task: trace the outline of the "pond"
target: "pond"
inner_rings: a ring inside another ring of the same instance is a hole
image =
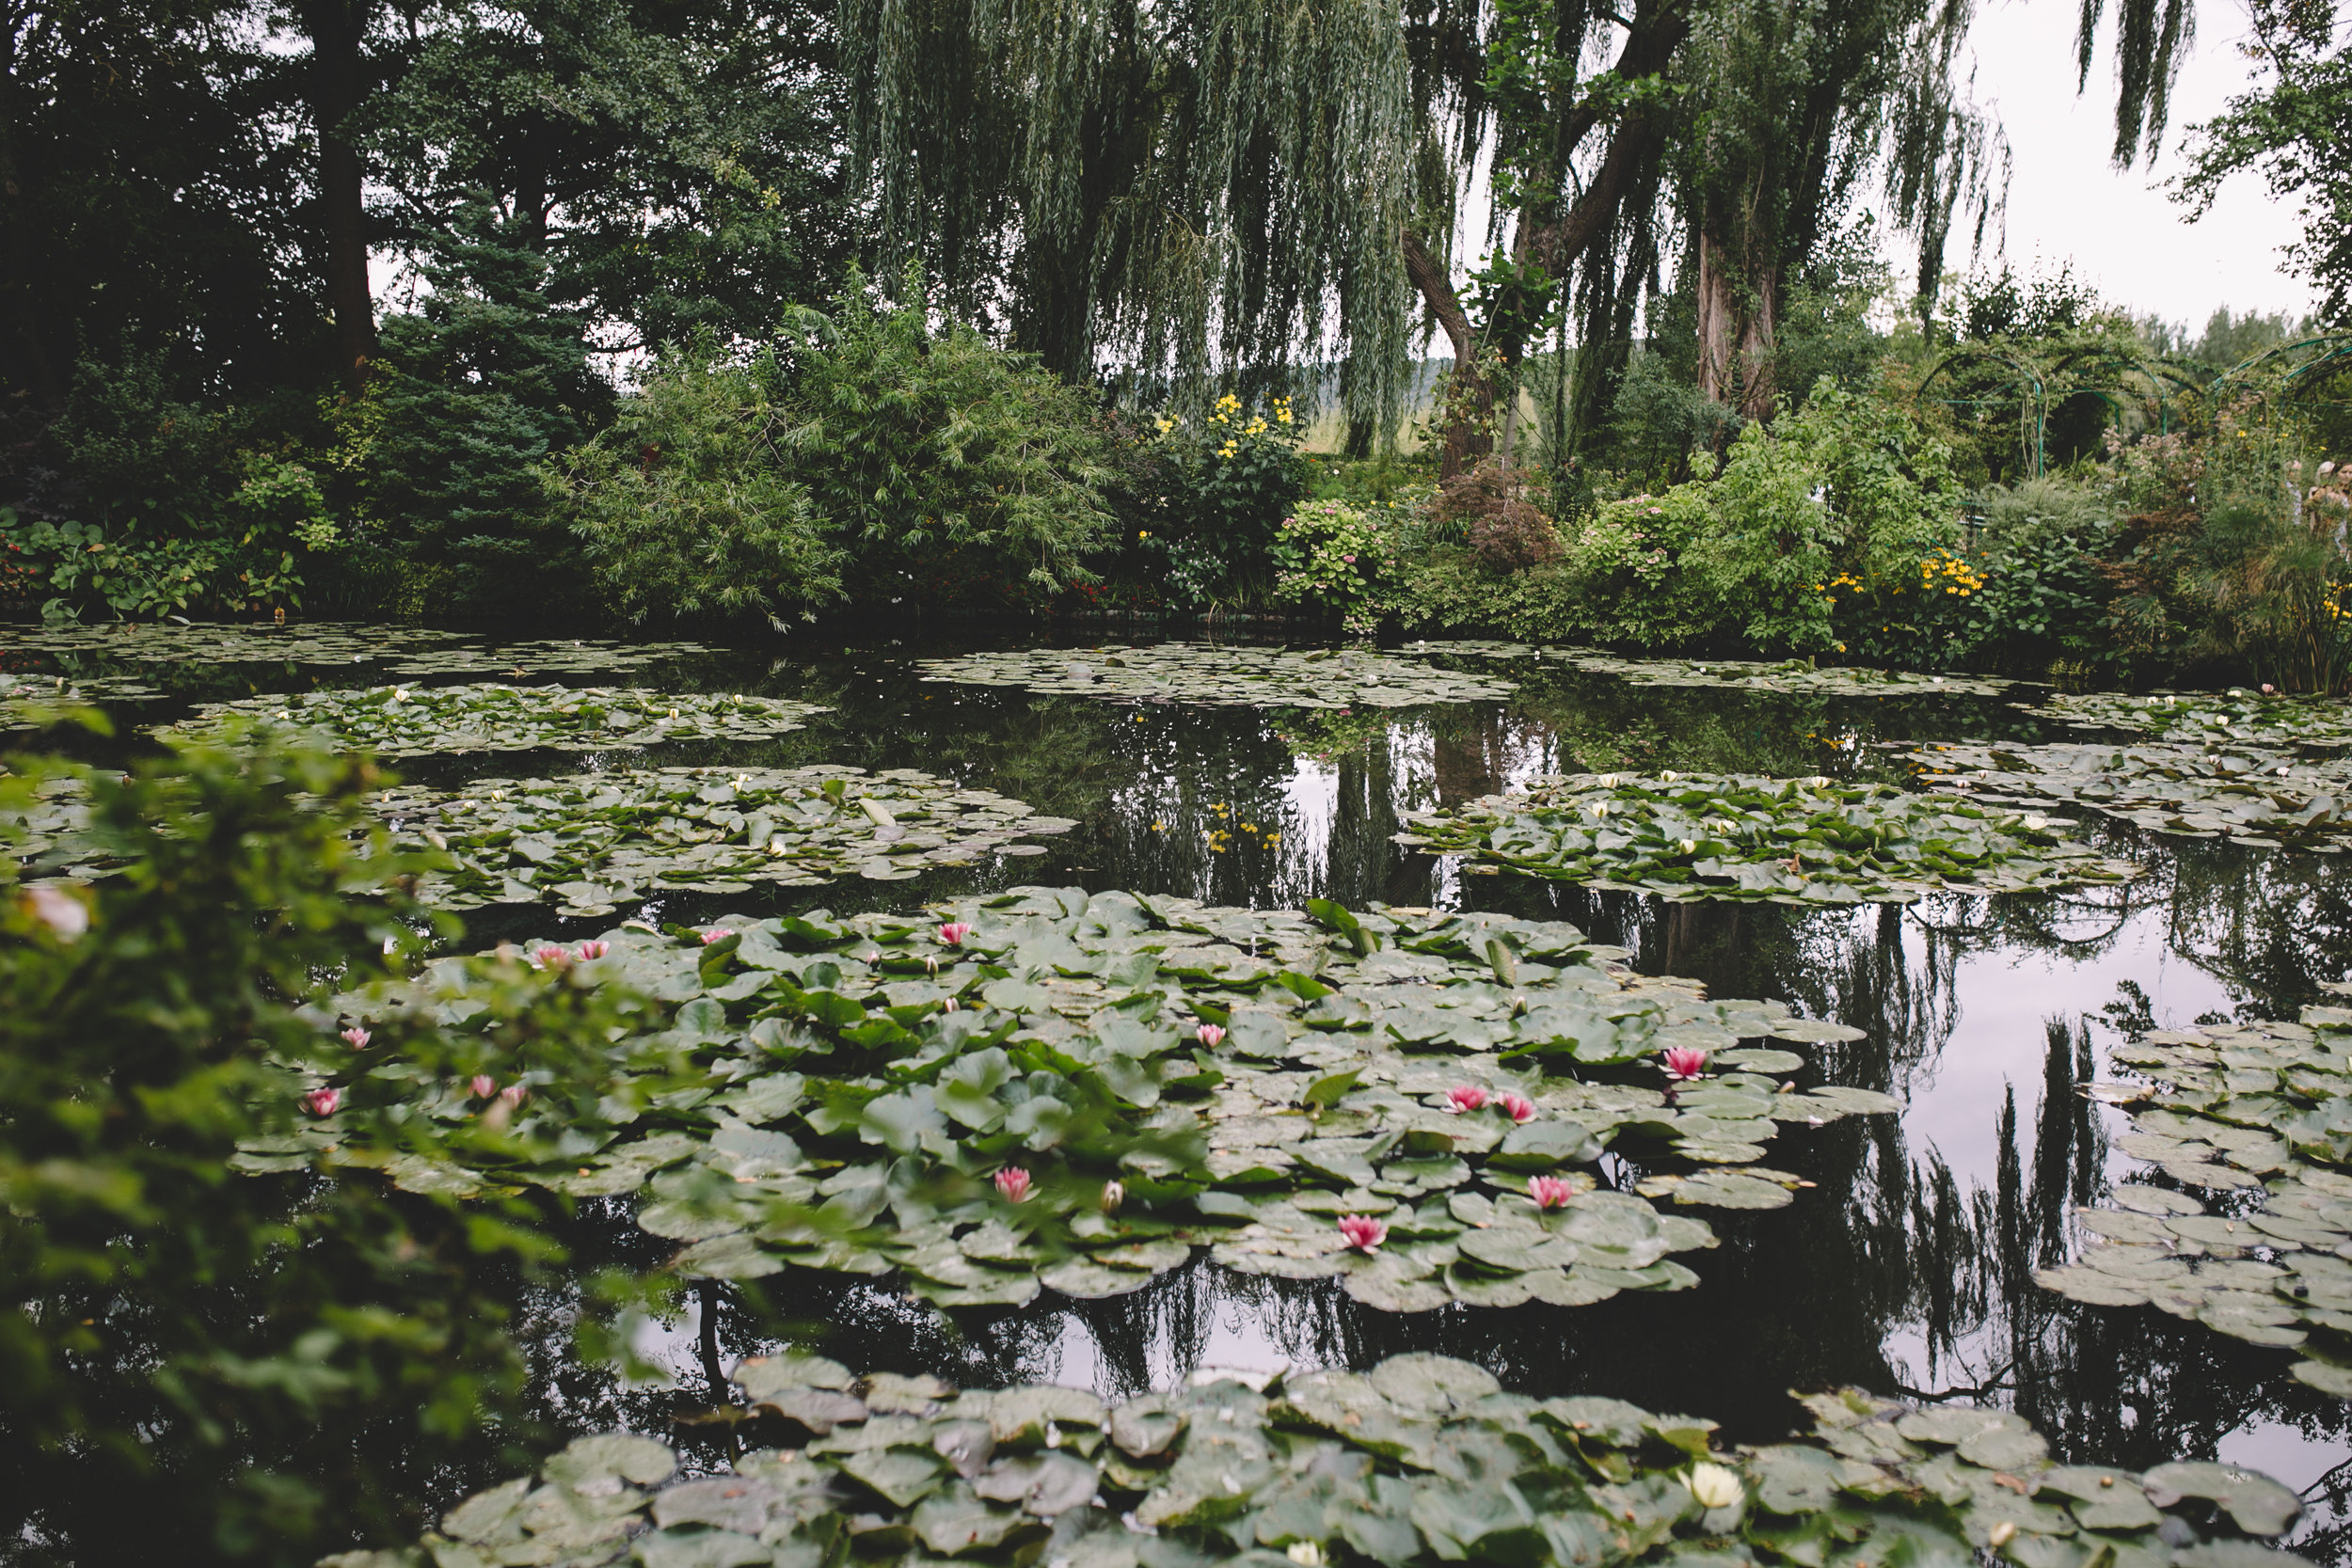
[[[555,1433],[647,1432],[707,1469],[732,1458],[729,1370],[797,1344],[863,1370],[933,1374],[959,1388],[1058,1382],[1115,1399],[1178,1385],[1198,1369],[1367,1368],[1404,1351],[1469,1358],[1520,1393],[1603,1395],[1718,1420],[1725,1441],[1771,1441],[1804,1424],[1788,1391],[1855,1386],[1887,1397],[2008,1408],[2032,1420],[2062,1461],[2141,1469],[2179,1457],[2216,1458],[2265,1470],[2303,1493],[2310,1513],[2288,1544],[2318,1561],[2352,1559],[2352,1418],[2344,1400],[2292,1375],[2297,1354],[2143,1305],[2094,1305],[2035,1281],[2087,1250],[2079,1214],[2150,1179],[2126,1111],[2086,1090],[2132,1071],[2113,1055],[2153,1031],[2296,1018],[2352,970],[2352,882],[2335,855],[2173,833],[2084,812],[2078,841],[2125,869],[2088,885],[1872,903],[1691,899],[1536,876],[1397,842],[1433,807],[1455,808],[1556,775],[1688,773],[1903,782],[1911,746],[2080,743],[2079,721],[2037,715],[2038,689],[1637,684],[1626,669],[1486,649],[1410,646],[1416,676],[1233,647],[1170,673],[1102,640],[1054,647],[870,640],[855,645],[524,644],[355,628],[302,628],[285,641],[0,629],[0,665],[23,693],[55,692],[58,679],[144,724],[184,721],[200,705],[386,684],[405,691],[494,679],[772,698],[796,727],[739,730],[689,703],[647,715],[618,745],[537,719],[526,750],[422,746],[394,765],[412,792],[521,793],[532,780],[652,768],[717,768],[740,780],[815,766],[920,772],[956,786],[977,833],[967,853],[890,863],[841,848],[813,875],[741,876],[726,893],[655,888],[586,871],[560,896],[493,882],[466,911],[468,947],[610,937],[623,920],[711,927],[787,915],[905,911],[1025,886],[1115,891],[1250,910],[1471,911],[1574,926],[1645,976],[1677,976],[1859,1034],[1796,1046],[1795,1089],[1837,1085],[1892,1095],[1900,1111],[1780,1124],[1769,1164],[1802,1183],[1783,1208],[1704,1210],[1718,1244],[1677,1255],[1696,1284],[1591,1302],[1381,1311],[1327,1279],[1237,1272],[1200,1252],[1126,1293],[1087,1300],[1047,1289],[1024,1305],[937,1307],[895,1280],[794,1268],[760,1278],[698,1280],[683,1315],[645,1331],[639,1348],[673,1377],[637,1386],[572,1361],[555,1301],[533,1345],[545,1420]],[[583,1266],[664,1267],[678,1246],[637,1228],[625,1199],[586,1200],[570,1239]],[[437,1478],[436,1510],[508,1473],[487,1456],[476,1471]],[[990,801],[1023,802],[1050,831],[1025,834]]]

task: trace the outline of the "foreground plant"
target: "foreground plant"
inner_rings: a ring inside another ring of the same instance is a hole
[[[516,1194],[459,1208],[428,1193],[397,1191],[366,1164],[323,1166],[308,1140],[373,1145],[378,1164],[489,1158],[496,1133],[441,1132],[411,1113],[419,1085],[449,1082],[470,1066],[439,1033],[345,1026],[323,1005],[337,986],[396,977],[429,919],[401,890],[421,867],[369,825],[362,800],[384,782],[364,763],[266,743],[239,756],[196,748],[100,773],[19,757],[0,783],[0,821],[37,800],[45,779],[72,774],[87,805],[83,832],[120,870],[90,886],[17,883],[0,859],[0,1463],[11,1479],[0,1528],[79,1564],[151,1561],[162,1538],[175,1560],[299,1561],[360,1529],[381,1533],[485,1424],[518,1418],[523,1363],[506,1331],[520,1293],[563,1254],[536,1227],[555,1210],[547,1194]],[[504,1062],[597,1098],[617,991],[564,990],[585,1012],[520,974],[477,998],[494,1017],[532,1012],[529,1053],[509,1050]],[[251,1150],[291,1143],[303,1152],[275,1162]]]
[[[1399,1354],[1370,1368],[1208,1382],[1109,1404],[1080,1389],[1034,1386],[959,1392],[930,1374],[856,1376],[835,1361],[798,1353],[745,1360],[733,1376],[751,1415],[784,1446],[749,1453],[725,1476],[684,1480],[670,1449],[647,1438],[617,1434],[580,1439],[540,1473],[466,1498],[418,1548],[347,1555],[321,1568],[412,1568],[455,1561],[696,1564],[835,1561],[1168,1565],[1375,1562],[1406,1568],[1504,1562],[1538,1568],[1717,1560],[1815,1568],[1825,1560],[1960,1567],[1982,1561],[2290,1566],[2300,1560],[2263,1545],[2301,1514],[2296,1496],[2266,1477],[2222,1464],[2167,1463],[2143,1474],[2051,1462],[2045,1441],[2016,1415],[1967,1408],[1909,1409],[1851,1389],[1802,1398],[1815,1430],[1795,1441],[1725,1451],[1713,1447],[1714,1423],[1587,1396],[1538,1400],[1505,1392],[1483,1367],[1436,1354]]]

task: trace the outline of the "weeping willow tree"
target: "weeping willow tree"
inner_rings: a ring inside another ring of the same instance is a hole
[[[2152,162],[2158,154],[2169,118],[2170,93],[2195,34],[2194,0],[2117,0],[2114,66],[2116,79],[2114,163],[2127,168],[2142,151]],[[2106,12],[2106,0],[2080,0],[2075,45],[2079,90],[2086,88],[2095,62],[2098,27]],[[2258,24],[2264,11],[2296,8],[2256,6]]]
[[[1695,29],[1683,64],[1697,111],[1677,168],[1677,203],[1686,217],[1697,317],[1699,390],[1754,419],[1770,415],[1780,392],[1772,373],[1786,277],[1824,240],[1828,228],[1874,174],[1882,177],[1895,224],[1916,239],[1921,293],[1931,301],[1957,211],[1972,206],[1979,244],[2005,190],[2006,150],[1995,126],[1969,103],[1956,68],[1970,18],[1967,0],[1715,0]]]
[[[879,226],[877,271],[917,259],[959,315],[996,321],[1057,372],[1082,377],[1105,362],[1196,394],[1220,381],[1287,377],[1305,362],[1339,357],[1348,417],[1386,430],[1396,422],[1408,314],[1396,249],[1414,189],[1417,125],[1402,16],[1392,0],[847,0],[839,13],[857,166],[868,171]]]

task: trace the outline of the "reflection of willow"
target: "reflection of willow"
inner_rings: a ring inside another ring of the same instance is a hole
[[[2062,1458],[2141,1468],[2174,1458],[2214,1457],[2221,1435],[2250,1423],[2283,1422],[2316,1439],[2342,1441],[2352,1428],[2344,1404],[2289,1378],[2286,1356],[2150,1308],[2089,1307],[2035,1285],[2032,1272],[2071,1259],[2074,1210],[2106,1198],[2109,1140],[2096,1104],[2081,1092],[2096,1070],[2088,1026],[2052,1019],[2029,1145],[2021,1140],[2018,1097],[2012,1087],[1998,1114],[1999,1162],[1994,1194],[1960,1192],[1937,1162],[1910,1204],[1907,1320],[1920,1327],[1929,1354],[1930,1389],[2010,1403],[2043,1432]]]
[[[2174,844],[2170,859],[2173,875],[2168,937],[2171,948],[2239,996],[2247,1018],[2293,1019],[2305,1005],[2332,1000],[2321,991],[2319,981],[2340,979],[2352,970],[2352,888],[2340,857],[2251,848],[2214,840]]]

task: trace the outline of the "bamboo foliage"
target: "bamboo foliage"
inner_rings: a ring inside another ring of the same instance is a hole
[[[848,0],[840,14],[857,156],[878,222],[876,271],[888,277],[905,258],[918,259],[955,314],[1000,320],[1057,371],[1083,374],[1107,356],[1149,376],[1169,376],[1189,398],[1237,376],[1285,376],[1299,363],[1339,354],[1350,362],[1343,394],[1349,416],[1393,426],[1406,341],[1406,290],[1396,245],[1411,198],[1417,131],[1401,16],[1381,0],[1260,4],[1213,0],[1145,7],[1136,0]]]

